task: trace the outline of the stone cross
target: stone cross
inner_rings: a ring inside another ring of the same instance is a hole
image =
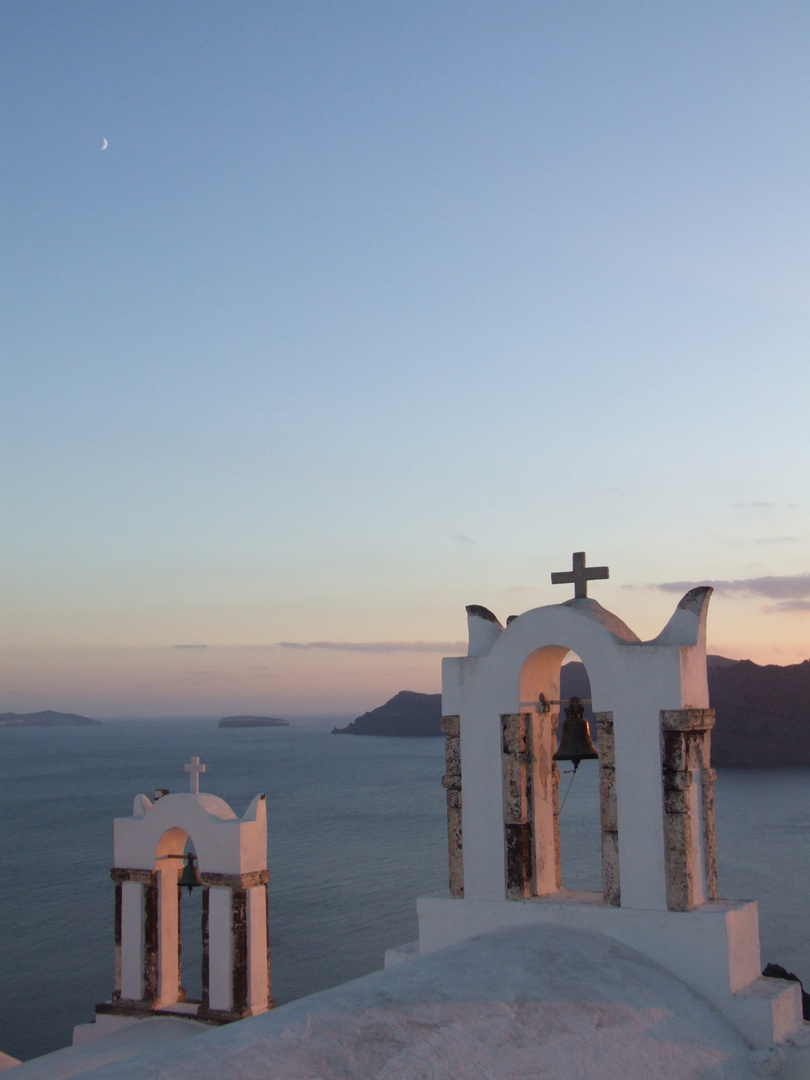
[[[186,772],[190,773],[190,790],[192,794],[199,795],[199,774],[206,772],[206,765],[200,764],[200,760],[198,756],[193,756],[190,763],[184,766]]]
[[[551,584],[574,583],[575,587],[575,599],[587,598],[587,580],[604,579],[609,578],[609,568],[605,566],[585,568],[586,557],[585,552],[574,552],[573,557],[573,568],[571,572],[551,572]]]

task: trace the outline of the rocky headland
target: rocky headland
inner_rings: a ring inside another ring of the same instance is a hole
[[[710,703],[717,716],[712,736],[712,766],[777,767],[810,765],[810,659],[795,665],[758,665],[748,660],[737,661],[711,654],[707,659]],[[383,705],[362,715],[345,727],[332,729],[334,734],[406,737],[441,736],[441,695],[401,691]],[[590,697],[590,688],[585,666],[578,661],[563,665],[561,676],[561,697],[568,698],[575,695],[586,699]],[[593,722],[593,711],[587,705],[586,716]]]
[[[409,691],[401,691],[383,705],[360,716],[345,727],[332,729],[333,734],[367,735],[409,737],[441,736],[441,694],[428,694]]]

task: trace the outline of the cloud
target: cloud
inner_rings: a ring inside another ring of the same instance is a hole
[[[475,540],[466,534],[457,534],[452,536],[452,540],[458,543],[465,544],[474,544],[477,542]]]
[[[783,536],[781,537],[763,537],[755,539],[755,543],[760,544],[778,544],[798,541],[802,538],[795,536]]]
[[[732,509],[765,509],[774,507],[778,504],[771,502],[754,500],[749,502],[732,504]]]
[[[718,593],[765,597],[779,601],[776,605],[763,609],[769,611],[810,610],[810,572],[791,576],[766,576],[755,578],[731,580],[716,580],[667,582],[654,586],[661,590],[671,592],[684,592],[699,585],[711,585]]]
[[[208,648],[209,646],[205,644],[176,644],[171,647],[175,649],[188,650],[199,650]]]
[[[810,612],[810,600],[797,599],[791,600],[784,600],[774,605],[764,607],[763,611],[770,613],[793,612]]]
[[[430,642],[426,641],[404,642],[349,642],[318,641],[314,642],[278,642],[281,647],[300,650],[311,650],[315,649],[371,653],[415,652],[418,653],[451,653],[466,649],[467,642]]]

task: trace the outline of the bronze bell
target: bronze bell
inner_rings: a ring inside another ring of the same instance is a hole
[[[189,895],[194,887],[202,887],[203,884],[200,878],[196,863],[196,856],[192,853],[188,851],[186,864],[178,881],[178,887],[188,887]]]
[[[572,697],[566,707],[559,749],[553,756],[554,761],[571,761],[576,771],[581,760],[598,759],[598,753],[591,739],[587,721],[584,715],[584,706],[578,697]]]

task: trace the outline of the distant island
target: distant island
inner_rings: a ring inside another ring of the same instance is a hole
[[[270,717],[244,716],[233,716],[220,719],[218,725],[221,728],[238,728],[275,727],[290,726],[289,721],[280,718]]]
[[[810,659],[795,665],[758,665],[748,660],[738,661],[710,654],[707,658],[710,706],[715,709],[716,721],[711,738],[712,766],[778,767],[810,765]],[[401,691],[383,705],[362,715],[343,728],[333,727],[332,734],[402,737],[441,737],[441,695]],[[563,665],[561,673],[561,697],[590,698],[590,688],[585,667],[580,661]],[[586,706],[586,716],[593,725],[594,716],[590,706]]]
[[[101,721],[76,714],[47,710],[43,711],[25,714],[10,712],[0,714],[0,726],[7,727],[37,727],[95,725],[100,725]]]

